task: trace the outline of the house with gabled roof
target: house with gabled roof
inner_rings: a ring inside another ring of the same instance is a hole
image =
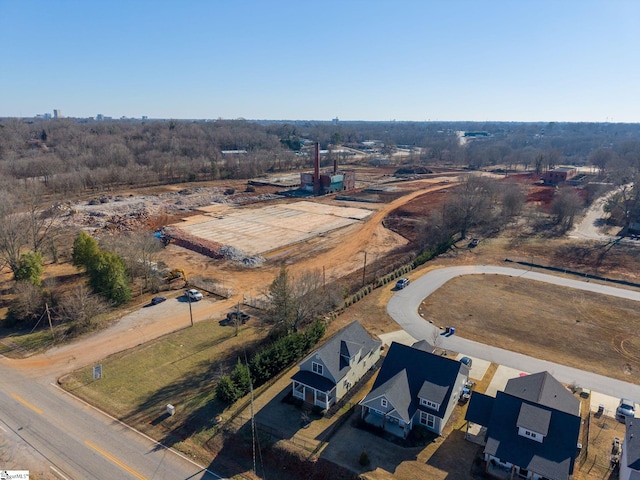
[[[626,417],[625,422],[625,434],[619,466],[619,480],[640,480],[640,418]]]
[[[495,398],[476,392],[472,393],[465,418],[468,422],[486,427],[484,458],[488,472],[502,478],[507,471],[510,477],[537,480],[565,480],[571,478],[577,453],[581,421],[580,412],[580,401],[565,387],[546,371],[509,380],[504,390],[497,393]]]
[[[365,422],[378,427],[401,438],[406,438],[414,425],[421,425],[437,434],[441,433],[455,406],[468,379],[469,368],[461,362],[420,349],[392,342],[371,391],[361,402],[361,417]]]
[[[335,334],[319,348],[304,359],[299,365],[299,371],[291,377],[293,397],[303,400],[307,403],[324,409],[328,409],[346,394],[380,358],[382,342],[372,338],[360,323],[356,320]]]

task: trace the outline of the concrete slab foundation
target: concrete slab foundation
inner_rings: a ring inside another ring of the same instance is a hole
[[[295,244],[353,224],[367,218],[372,212],[364,208],[342,207],[306,201],[294,203],[268,206],[261,208],[235,208],[211,206],[200,210],[206,213],[194,217],[190,217],[183,222],[172,225],[181,229],[191,235],[221,244],[233,246],[251,255],[262,255],[286,246]]]

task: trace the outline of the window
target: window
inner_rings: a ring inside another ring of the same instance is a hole
[[[420,399],[420,404],[429,408],[437,410],[440,408],[440,405],[436,403],[423,398]]]
[[[421,411],[420,413],[420,417],[419,421],[421,424],[433,429],[435,426],[435,417],[432,415]]]
[[[542,434],[532,431],[522,427],[519,427],[518,435],[519,433],[519,435],[536,441],[542,443],[544,438]]]
[[[316,397],[318,401],[325,403],[326,403],[327,397],[325,393],[317,391],[316,393]]]
[[[323,375],[323,365],[320,364],[315,362],[312,362],[312,371],[317,374],[319,375]]]
[[[388,403],[386,399],[384,398],[382,398],[381,401],[381,405],[383,408],[387,408],[388,407]]]

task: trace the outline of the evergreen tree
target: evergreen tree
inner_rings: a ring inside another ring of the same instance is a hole
[[[248,366],[244,364],[238,359],[237,365],[231,374],[230,378],[236,388],[237,393],[239,397],[246,395],[250,391],[251,385],[251,380],[249,368]]]
[[[91,270],[91,266],[95,263],[100,253],[100,249],[96,240],[83,231],[80,231],[74,241],[72,259],[73,265],[77,267],[84,267],[87,271]]]
[[[95,292],[118,305],[125,303],[130,300],[132,295],[127,275],[125,262],[118,255],[108,252],[99,252],[89,272],[90,276],[90,283]]]
[[[233,382],[229,376],[223,376],[218,382],[216,386],[216,395],[219,400],[226,404],[230,405],[234,403],[239,397],[238,392]]]
[[[31,253],[26,253],[21,256],[18,266],[14,273],[14,279],[17,281],[27,281],[38,287],[42,286],[41,277],[44,270],[43,265],[43,260],[42,255],[38,252],[29,252]]]

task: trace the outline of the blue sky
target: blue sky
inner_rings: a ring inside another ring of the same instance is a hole
[[[294,0],[150,0],[0,0],[0,116],[32,116],[58,109],[66,116],[91,117],[99,113],[114,117],[187,118],[308,119],[442,121],[555,121],[640,122],[640,0],[418,0],[414,1]]]

